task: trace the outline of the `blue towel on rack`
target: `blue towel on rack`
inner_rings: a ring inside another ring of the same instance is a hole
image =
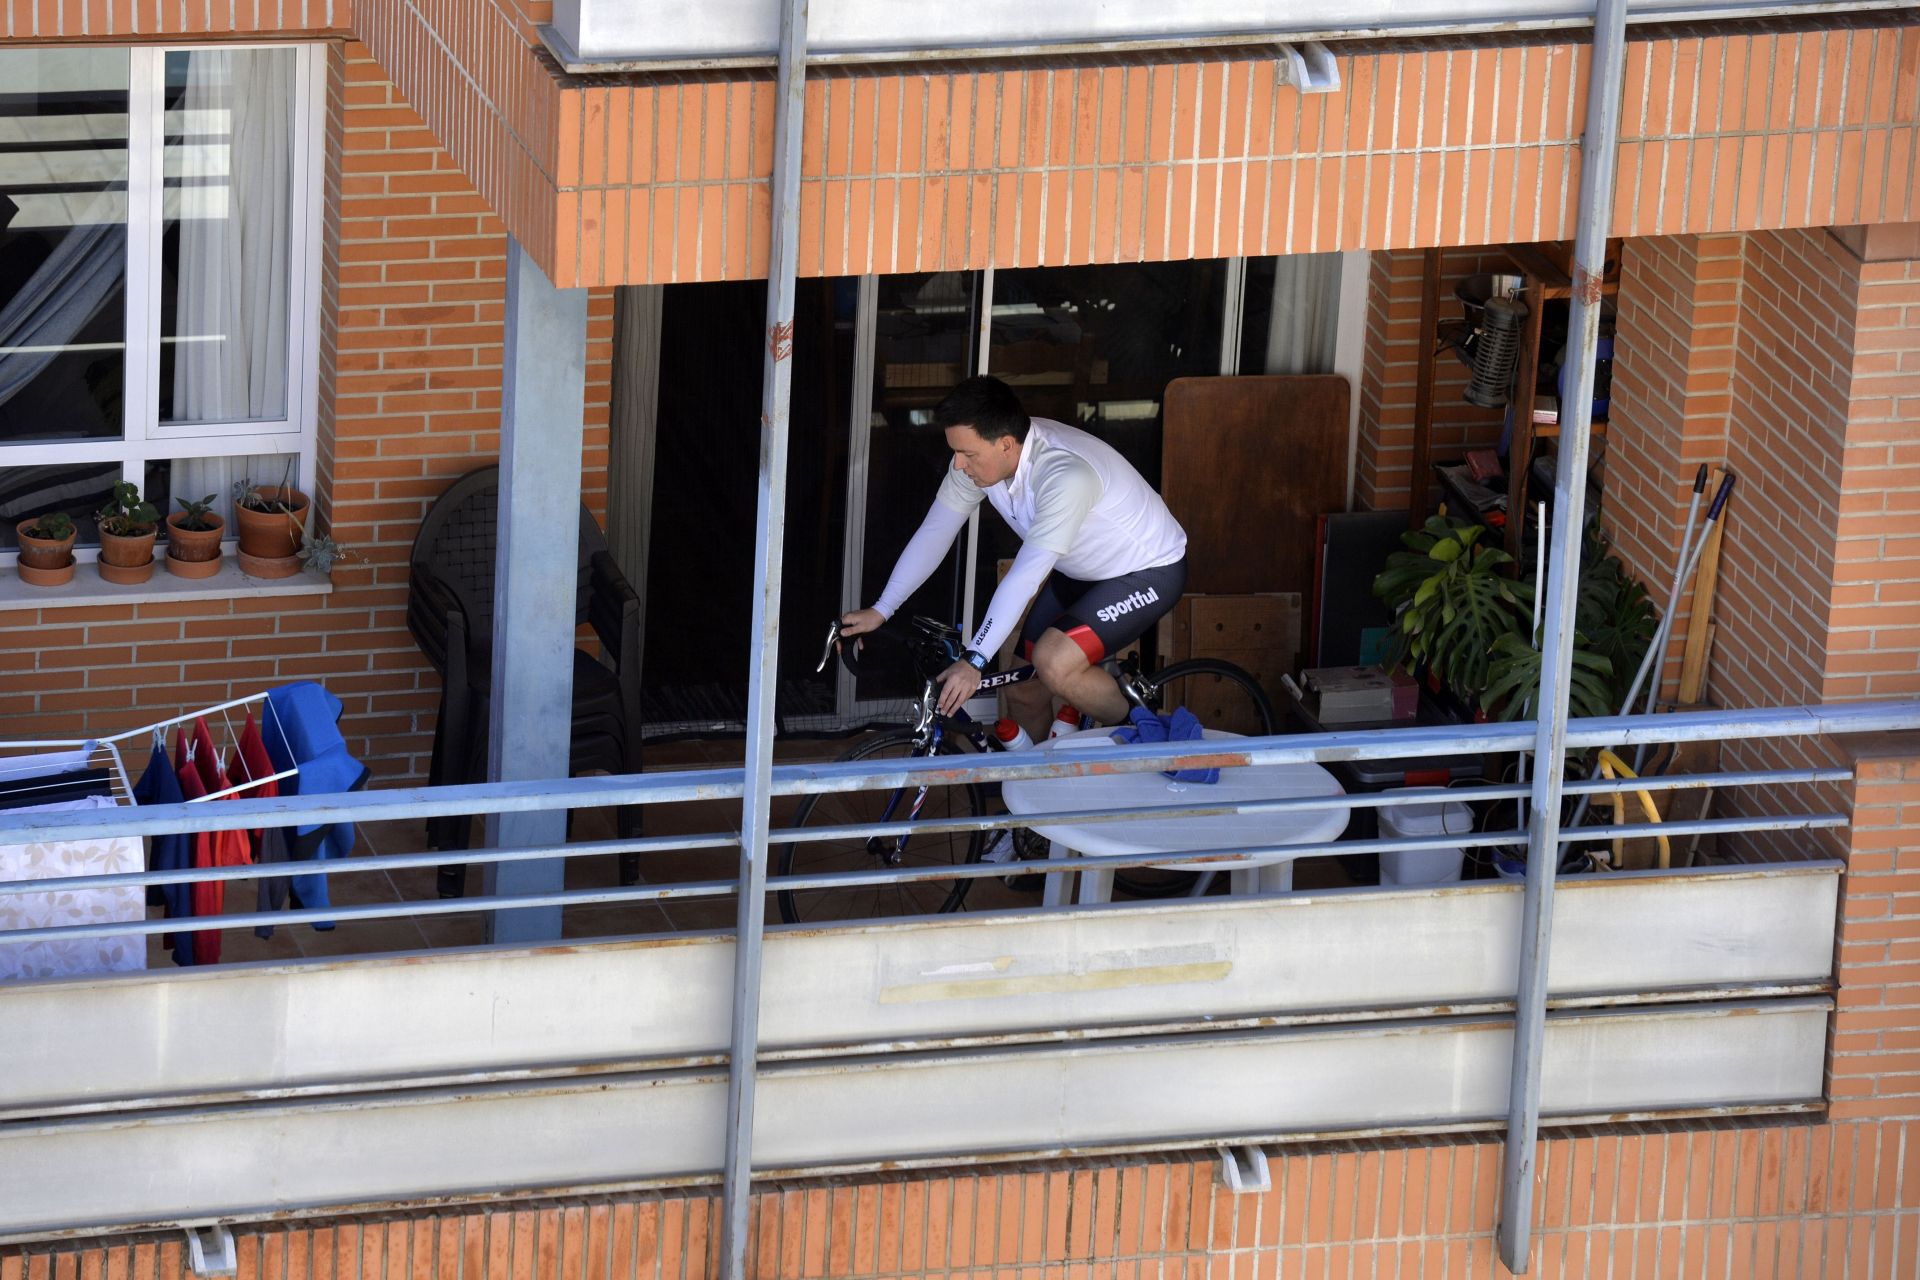
[[[134,802],[140,806],[179,804],[186,802],[176,772],[164,747],[156,742],[147,768],[133,791]],[[148,860],[150,871],[188,870],[192,864],[192,835],[187,832],[150,837]],[[193,914],[190,883],[180,882],[151,887],[148,892],[150,903],[157,897],[166,918],[190,918]],[[181,931],[166,936],[176,964],[194,965],[193,932]]]
[[[281,794],[314,795],[355,791],[364,786],[369,775],[367,767],[351,755],[336,725],[342,709],[340,700],[315,682],[300,682],[271,690],[267,696],[270,722],[261,727],[276,772],[297,768],[297,775],[280,783]],[[295,828],[291,847],[296,855],[319,859],[347,857],[354,846],[355,834],[351,823],[306,824]],[[291,876],[289,885],[299,904],[310,909],[330,907],[326,876]],[[331,923],[321,922],[315,928],[332,928]]]
[[[1111,737],[1121,744],[1199,741],[1204,740],[1204,730],[1194,715],[1184,707],[1177,707],[1170,716],[1161,716],[1145,708],[1135,707],[1130,714],[1130,724],[1116,729]],[[1217,767],[1204,768],[1163,771],[1164,775],[1177,782],[1200,784],[1215,784],[1221,772]]]

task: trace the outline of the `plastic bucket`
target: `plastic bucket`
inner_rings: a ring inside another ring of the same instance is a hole
[[[1380,833],[1383,839],[1427,838],[1470,833],[1473,825],[1471,812],[1464,803],[1439,799],[1429,803],[1402,803],[1378,809]],[[1408,885],[1460,881],[1465,853],[1459,846],[1442,846],[1413,850],[1383,851],[1379,856],[1381,885]]]

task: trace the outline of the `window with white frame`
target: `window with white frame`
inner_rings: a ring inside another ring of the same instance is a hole
[[[18,521],[57,510],[74,516],[83,546],[97,540],[92,518],[119,480],[133,481],[163,511],[210,494],[232,531],[230,488],[238,480],[312,488],[318,344],[320,49],[284,45],[179,49],[75,47],[0,50],[0,550],[12,553]]]

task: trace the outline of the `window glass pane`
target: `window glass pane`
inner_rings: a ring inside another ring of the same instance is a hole
[[[923,519],[953,458],[942,433],[932,426],[932,410],[960,380],[972,374],[977,341],[980,274],[975,271],[883,276],[878,280],[876,328],[861,604],[869,604],[880,596],[899,553]],[[925,615],[961,624],[960,583],[964,538],[958,540],[945,568],[936,572],[900,607],[899,617]],[[862,676],[856,694],[862,700],[911,697],[920,691],[909,671]]]
[[[46,48],[0,51],[0,443],[121,437],[124,380],[129,54],[125,49]]]
[[[1114,447],[1157,489],[1161,474],[1162,402],[1166,385],[1175,378],[1218,374],[1226,265],[1221,259],[1004,270],[995,274],[987,371],[1010,383],[1030,415],[1080,427]],[[982,610],[998,582],[997,563],[1018,553],[1019,541],[1001,520],[982,520],[976,591]]]
[[[1332,373],[1335,362],[1343,254],[1323,253],[1249,259],[1247,264],[1239,372],[1244,375],[1278,375]]]
[[[283,419],[287,405],[289,276],[294,53],[293,49],[177,51],[167,54],[159,419],[170,424]]]
[[[121,463],[114,461],[94,463],[39,466],[0,467],[0,549],[17,549],[16,526],[20,521],[54,511],[64,511],[73,518],[78,530],[78,544],[98,544],[94,515],[108,500],[121,475]]]
[[[237,537],[233,516],[232,489],[237,482],[247,482],[258,488],[282,485],[284,476],[292,476],[285,482],[305,492],[297,456],[283,454],[151,461],[146,464],[144,496],[167,515],[180,510],[176,497],[198,501],[212,495],[212,509],[227,525],[225,537]]]

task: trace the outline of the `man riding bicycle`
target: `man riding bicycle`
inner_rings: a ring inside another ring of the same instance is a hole
[[[1157,493],[1115,449],[1083,430],[1047,419],[1030,419],[1011,388],[993,376],[965,379],[934,409],[955,458],[923,523],[901,554],[878,601],[842,617],[841,636],[853,637],[878,629],[934,571],[984,497],[1022,539],[1022,546],[963,657],[940,674],[939,711],[950,716],[976,692],[984,671],[1030,602],[1019,648],[1040,679],[1006,689],[1013,717],[1037,739],[1044,738],[1054,696],[1071,703],[1104,724],[1125,721],[1130,707],[1116,683],[1098,663],[1146,632],[1178,600],[1184,588],[1186,535]]]

